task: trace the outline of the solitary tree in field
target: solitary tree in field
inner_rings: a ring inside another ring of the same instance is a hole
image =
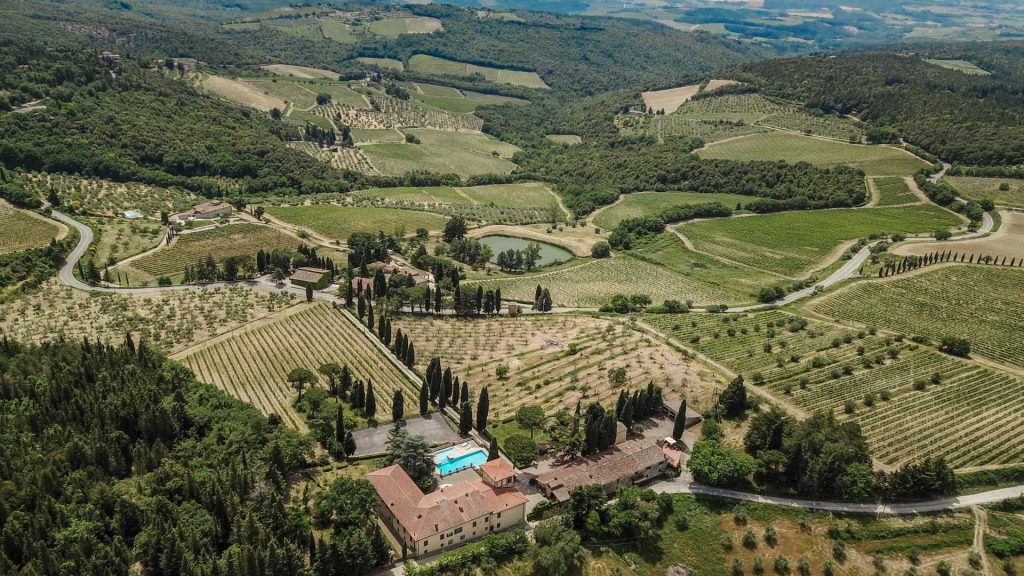
[[[373,419],[376,411],[376,406],[375,397],[372,386],[372,381],[368,380],[367,385],[364,409],[364,413],[368,419]]]
[[[678,410],[674,423],[672,437],[677,440],[680,440],[685,430],[687,402],[683,399]]]
[[[477,406],[476,427],[477,430],[482,431],[486,429],[489,410],[489,396],[487,387],[485,386],[480,393]]]
[[[473,424],[473,419],[471,406],[469,402],[466,401],[462,403],[460,411],[460,417],[459,430],[460,434],[465,435],[469,434]]]
[[[287,380],[298,392],[298,398],[301,402],[303,391],[307,385],[311,385],[317,381],[316,375],[311,371],[305,368],[293,368],[287,376]]]
[[[489,449],[488,454],[488,461],[492,461],[500,458],[499,448],[498,443],[496,438],[492,437],[490,441]]]
[[[402,421],[404,418],[404,397],[400,391],[396,390],[394,393],[392,405],[392,420],[397,423]]]
[[[421,384],[419,399],[419,411],[421,416],[425,416],[429,409],[429,385],[425,379],[422,385]]]

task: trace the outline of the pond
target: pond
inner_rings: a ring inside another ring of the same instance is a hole
[[[531,242],[538,244],[540,248],[540,257],[537,265],[544,266],[557,262],[567,261],[572,258],[572,254],[563,248],[550,244],[526,238],[502,235],[490,235],[479,238],[481,243],[491,248],[493,252],[491,263],[495,262],[499,253],[510,249],[525,250]]]

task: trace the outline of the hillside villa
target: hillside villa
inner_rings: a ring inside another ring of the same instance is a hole
[[[577,487],[594,484],[601,485],[607,494],[612,494],[622,487],[646,482],[663,474],[668,466],[668,461],[662,446],[652,441],[640,439],[622,442],[609,449],[587,457],[582,457],[537,476],[535,480],[538,486],[546,496],[560,502],[568,500],[570,493]]]
[[[367,474],[366,478],[373,486],[380,500],[379,516],[408,554],[413,557],[429,555],[462,545],[491,533],[513,527],[525,518],[527,499],[514,485],[515,471],[511,464],[500,458],[478,466],[479,478],[444,486],[433,492],[424,494],[399,465],[393,465]]]
[[[300,267],[288,278],[291,284],[304,287],[309,286],[317,290],[325,288],[331,283],[331,274],[329,270],[311,267]]]
[[[172,215],[170,220],[174,222],[179,222],[183,223],[191,220],[202,219],[213,219],[230,216],[232,212],[232,207],[229,203],[217,200],[198,205],[184,212]]]

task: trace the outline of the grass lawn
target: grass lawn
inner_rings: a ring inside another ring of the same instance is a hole
[[[953,176],[947,176],[943,179],[954,186],[963,197],[978,200],[989,199],[1001,206],[1024,207],[1024,180],[1016,180],[1008,178],[996,178]]]
[[[427,74],[465,76],[480,74],[490,82],[512,84],[532,88],[549,88],[536,72],[517,71],[476,65],[422,54],[418,54],[411,57],[409,61],[410,70]]]
[[[918,206],[802,211],[709,220],[681,225],[677,229],[692,241],[696,250],[709,253],[764,270],[768,270],[793,277],[809,272],[818,266],[844,242],[866,237],[870,234],[879,232],[913,234],[926,233],[959,225],[961,221],[952,213],[933,205]]]
[[[767,132],[743,137],[710,145],[696,152],[701,158],[740,160],[783,160],[789,162],[806,162],[827,167],[845,164],[860,168],[869,176],[886,175],[911,175],[927,164],[902,151],[890,147],[880,146],[855,145],[783,132]]]
[[[461,132],[453,132],[425,129],[407,129],[405,133],[414,135],[421,140],[421,144],[388,143],[365,145],[360,148],[370,161],[383,175],[401,175],[409,171],[424,170],[445,173],[454,173],[464,176],[497,173],[510,173],[516,166],[508,159],[518,148],[485,135]]]
[[[319,206],[273,206],[267,208],[267,214],[300,228],[308,229],[327,237],[339,239],[345,239],[354,232],[377,232],[394,233],[401,232],[405,235],[413,234],[417,228],[423,227],[429,230],[440,230],[448,219],[438,215],[419,211],[384,208],[326,205]]]
[[[676,205],[715,202],[720,202],[730,208],[734,208],[737,203],[745,203],[755,199],[754,197],[731,194],[685,192],[642,192],[623,195],[619,202],[601,210],[592,219],[593,223],[603,228],[611,230],[623,220],[637,217],[656,216],[665,209]]]
[[[60,232],[60,228],[55,224],[16,208],[4,201],[0,200],[0,255],[46,246]]]

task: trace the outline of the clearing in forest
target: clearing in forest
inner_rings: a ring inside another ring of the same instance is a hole
[[[401,35],[406,34],[424,34],[443,31],[443,26],[441,22],[435,18],[425,17],[405,17],[401,18],[391,18],[373,21],[368,25],[368,30],[372,33],[390,38],[396,38]]]
[[[403,133],[412,135],[419,139],[420,143],[386,143],[365,145],[360,148],[373,165],[384,175],[401,175],[411,171],[424,170],[441,173],[456,173],[463,177],[484,174],[508,174],[517,166],[509,159],[519,149],[512,145],[482,134],[425,129],[404,129]]]
[[[1024,180],[1018,180],[1007,178],[998,178],[955,176],[946,176],[944,180],[953,186],[963,197],[975,200],[992,200],[996,205],[1014,207],[1024,207]]]
[[[545,138],[557,144],[566,145],[576,145],[582,143],[582,139],[579,135],[565,134],[550,134],[545,136]]]
[[[203,73],[195,76],[196,85],[199,89],[208,91],[234,102],[266,112],[276,108],[283,111],[287,105],[284,100],[265,92],[257,86],[249,83],[210,74]]]
[[[411,98],[427,106],[459,114],[469,114],[476,110],[479,106],[495,104],[527,104],[528,100],[505,96],[466,91],[450,87],[419,82],[406,84]]]
[[[418,53],[410,58],[408,68],[413,71],[428,74],[438,75],[471,76],[475,74],[479,74],[489,81],[496,83],[503,83],[533,88],[545,89],[549,88],[536,72],[512,70],[500,68],[483,66],[456,61]]]
[[[62,228],[56,224],[41,217],[16,208],[5,201],[0,199],[0,255],[8,254],[45,246],[61,232]]]
[[[916,205],[914,206],[853,209],[810,210],[708,220],[678,225],[677,230],[692,242],[696,250],[732,260],[761,270],[769,271],[795,278],[825,264],[827,259],[845,242],[867,237],[876,233],[929,234],[938,229],[948,229],[963,223],[956,215],[935,205]]]
[[[745,136],[712,144],[696,152],[701,158],[749,161],[758,160],[781,160],[793,163],[802,161],[821,166],[828,167],[845,164],[861,169],[869,176],[890,175],[912,175],[927,164],[923,161],[901,150],[892,147],[872,145],[858,145],[784,132],[773,131]]]
[[[342,240],[346,239],[354,232],[366,232],[375,233],[379,231],[389,234],[412,235],[419,227],[434,231],[442,229],[447,219],[439,215],[420,211],[385,208],[330,205],[316,206],[267,206],[267,213],[273,217],[303,229],[308,229],[326,237]]]
[[[645,105],[657,112],[663,111],[666,115],[674,113],[679,107],[692,98],[700,91],[700,85],[696,84],[675,88],[662,90],[643,92],[641,95]]]
[[[366,57],[360,57],[355,60],[371,66],[376,66],[380,68],[389,69],[400,71],[404,71],[404,63],[400,60],[388,58]]]
[[[950,265],[888,279],[858,283],[807,303],[809,309],[834,318],[887,328],[910,335],[921,334],[936,341],[949,334],[966,338],[971,342],[972,353],[1024,367],[1024,302],[1020,295],[1020,288],[1024,283],[1024,269],[986,265]]]
[[[338,73],[328,70],[302,66],[281,64],[262,65],[262,68],[283,76],[291,76],[308,79],[319,78],[338,79]]]
[[[937,252],[946,252],[961,253],[981,257],[988,256],[1009,262],[1021,263],[1024,259],[1024,214],[1018,212],[1002,211],[1000,215],[1002,221],[998,230],[985,237],[966,240],[904,243],[895,247],[892,252],[898,255],[925,255]]]
[[[571,410],[578,403],[599,402],[607,406],[614,403],[620,391],[641,389],[651,382],[676,396],[684,395],[694,405],[707,405],[721,384],[715,375],[661,342],[618,321],[579,315],[562,314],[553,316],[495,317],[468,321],[442,317],[402,316],[395,324],[415,343],[419,368],[424,369],[432,357],[439,356],[444,366],[450,366],[454,375],[468,383],[474,409],[481,389],[487,385],[490,402],[490,423],[513,417],[519,406],[541,405],[549,415],[561,408]],[[495,370],[501,365],[508,366],[508,375],[499,379]]]
[[[315,373],[321,365],[331,362],[348,366],[356,380],[372,381],[378,408],[378,416],[387,419],[394,391],[401,391],[405,397],[406,414],[415,413],[416,400],[409,380],[346,313],[322,302],[297,306],[277,316],[244,327],[186,350],[175,357],[193,370],[200,381],[214,385],[228,393],[252,404],[265,414],[277,413],[290,425],[301,430],[307,429],[305,423],[291,406],[299,393],[287,383],[287,375],[293,368],[307,368]]]
[[[924,59],[925,62],[944,68],[961,72],[970,75],[987,76],[991,73],[979,67],[975,64],[966,60],[948,59]]]
[[[741,203],[745,203],[755,199],[755,197],[734,194],[687,192],[639,192],[622,195],[619,201],[598,211],[591,219],[594,224],[609,230],[613,229],[622,221],[629,218],[657,216],[664,210],[671,207],[686,204],[693,204],[719,202],[728,207],[732,208]]]

